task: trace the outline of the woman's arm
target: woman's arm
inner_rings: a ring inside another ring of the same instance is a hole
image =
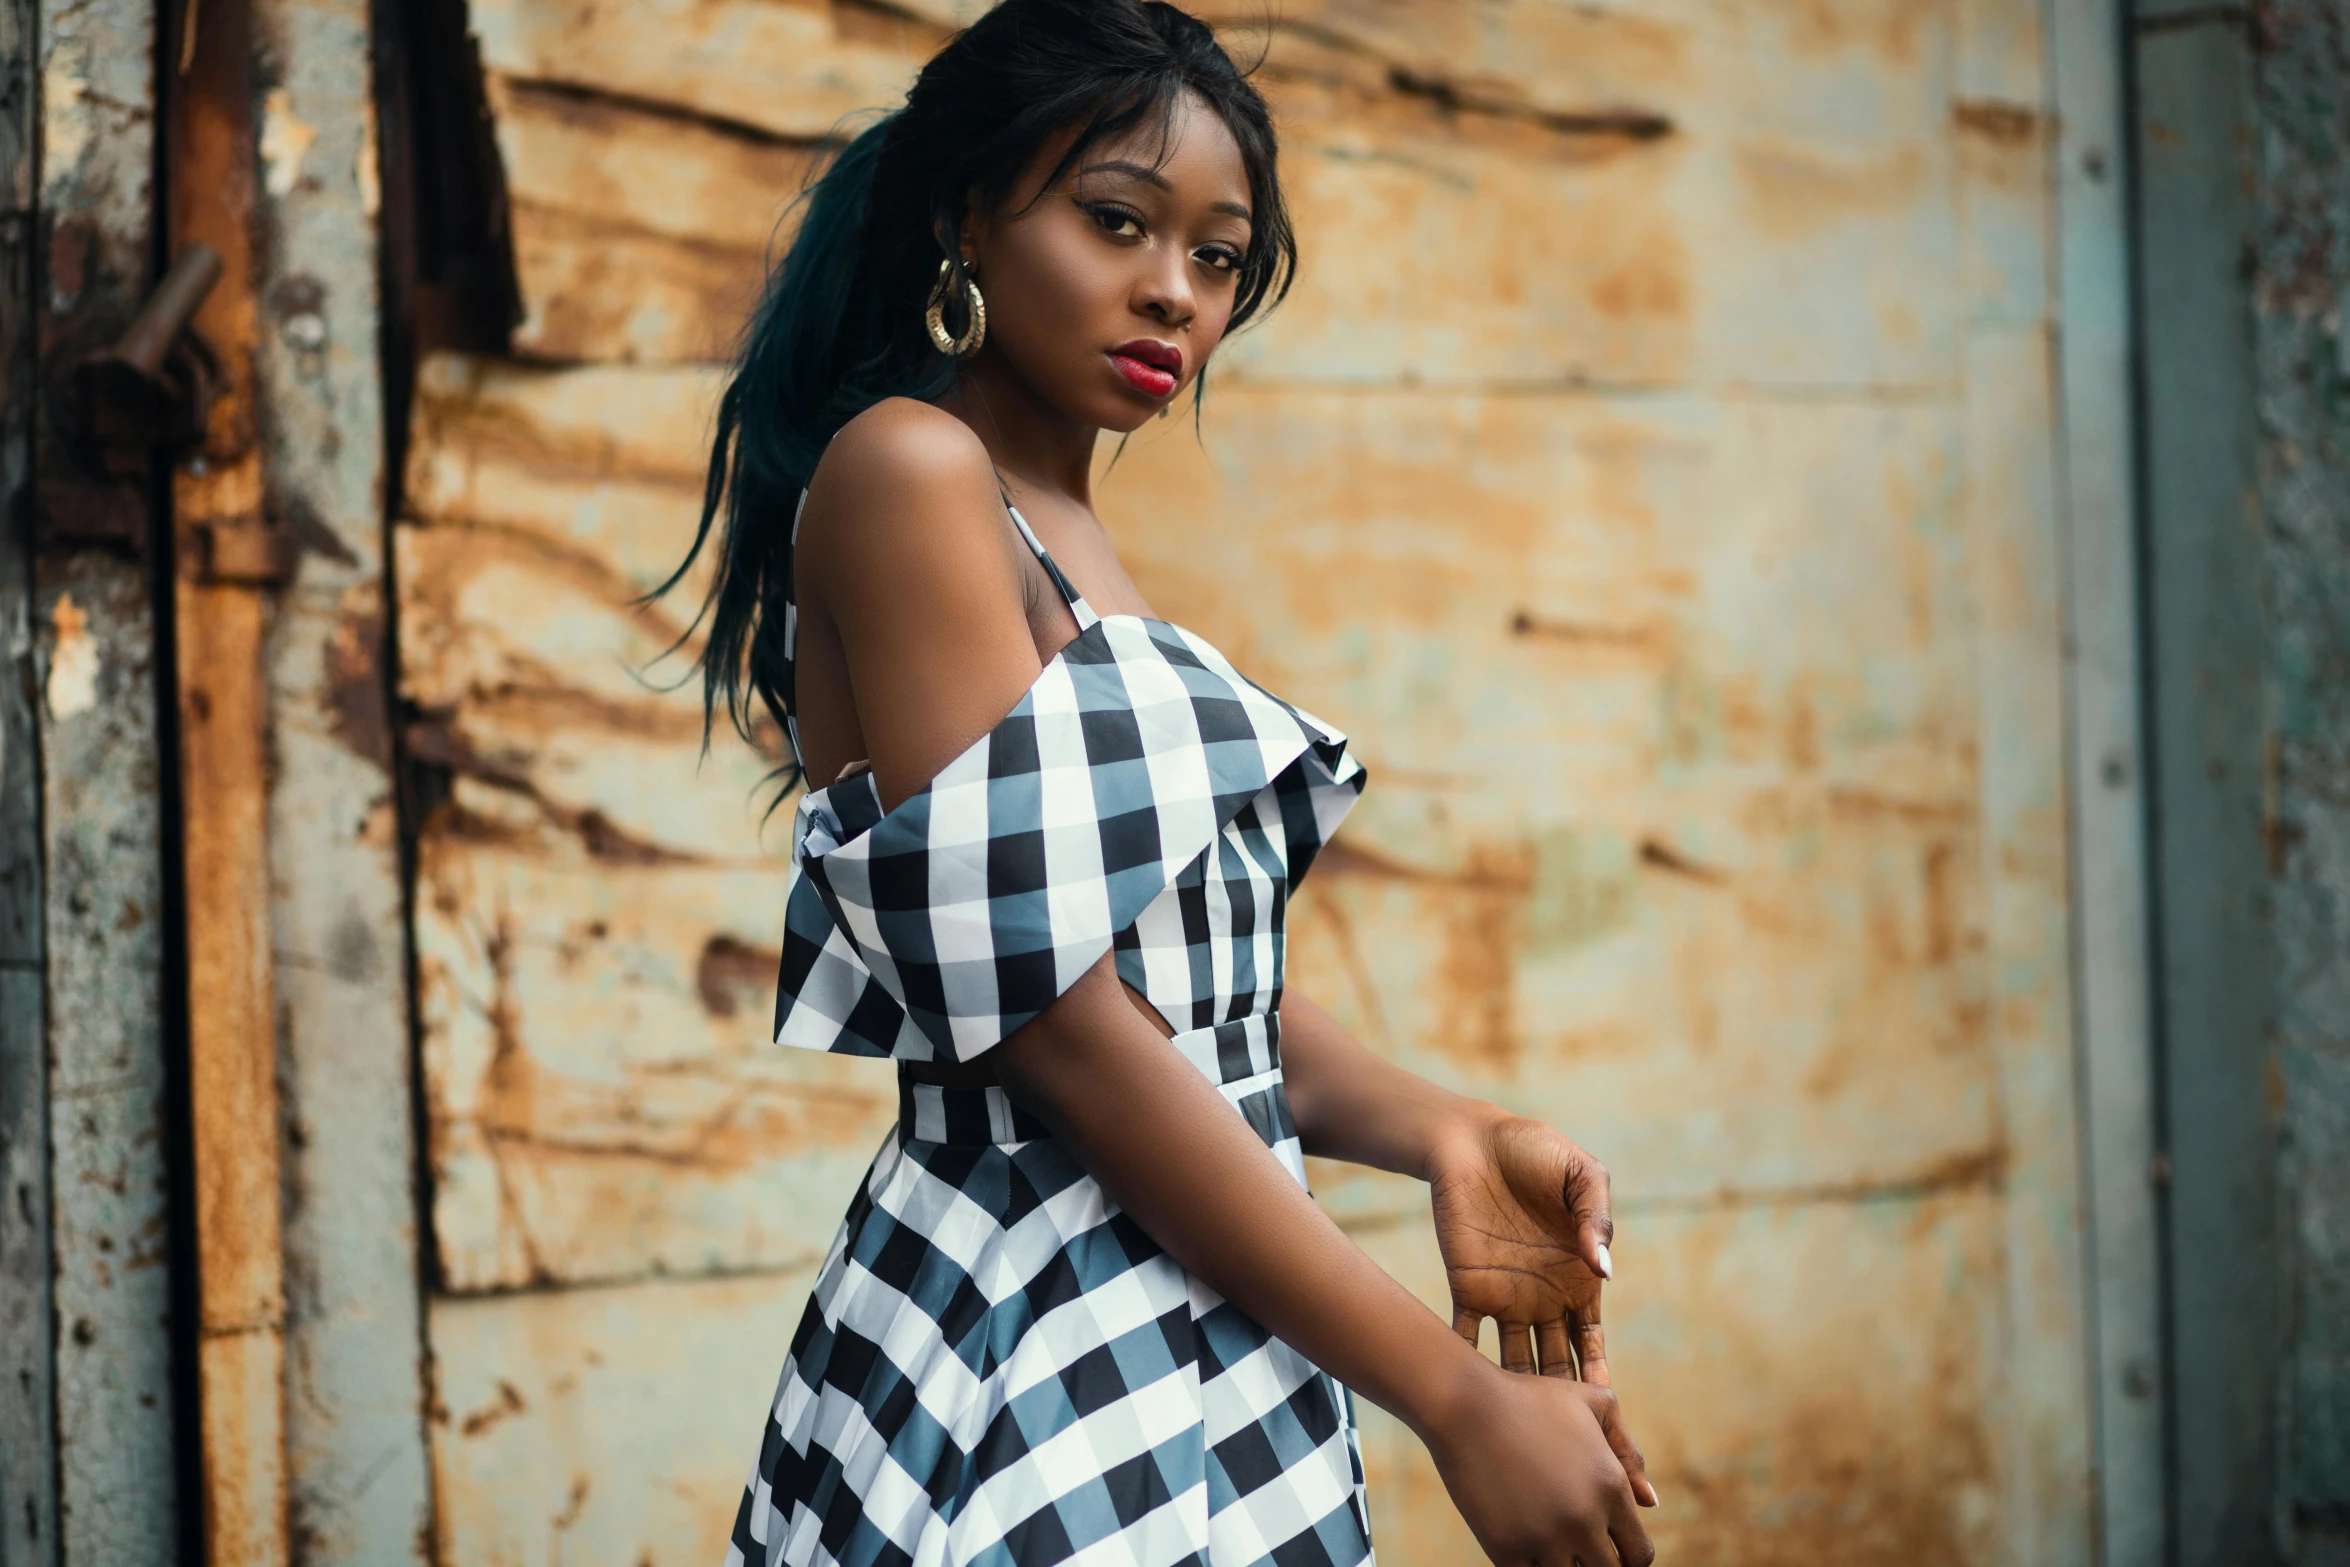
[[[1282,998],[1282,1056],[1294,1120],[1306,1152],[1418,1177],[1430,1183],[1437,1239],[1447,1267],[1456,1331],[1473,1344],[1484,1317],[1495,1319],[1504,1366],[1605,1385],[1610,1381],[1602,1319],[1602,1287],[1612,1273],[1609,1175],[1596,1159],[1549,1126],[1441,1088],[1364,1049],[1331,1015],[1292,988]],[[1635,1482],[1644,1502],[1654,1505],[1655,1489],[1643,1478]]]
[[[989,1053],[1005,1088],[1056,1132],[1090,1173],[1177,1262],[1312,1360],[1400,1417],[1424,1438],[1473,1532],[1497,1561],[1595,1567],[1652,1560],[1628,1480],[1642,1465],[1605,1389],[1505,1374],[1467,1346],[1337,1230],[1229,1103],[1129,1002],[1108,954],[1050,1006]],[[836,749],[860,735],[885,804],[903,801],[1006,714],[1041,672],[1020,558],[1004,549],[1011,532],[994,499],[992,467],[968,428],[922,405],[891,401],[844,428],[821,465],[803,518],[798,557],[805,635],[834,639],[854,711],[821,712],[823,693],[811,692],[800,725],[826,727]]]
[[[1506,1114],[1493,1105],[1442,1089],[1361,1046],[1331,1015],[1293,987],[1287,987],[1281,1001],[1281,1054],[1293,1119],[1306,1153],[1429,1180],[1445,1154],[1475,1141],[1485,1127]]]
[[[1599,1385],[1513,1375],[1483,1358],[1342,1234],[1213,1085],[1135,1010],[1107,955],[1053,1005],[990,1052],[1000,1080],[1177,1262],[1329,1373],[1403,1420],[1428,1446],[1448,1489],[1481,1545],[1496,1562],[1641,1567],[1655,1555],[1637,1515],[1633,1486],[1645,1486],[1644,1466],[1608,1391]]]

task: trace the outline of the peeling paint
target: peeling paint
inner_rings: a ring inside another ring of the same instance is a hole
[[[51,719],[61,721],[91,710],[97,705],[101,658],[99,645],[89,628],[89,616],[67,592],[59,595],[51,610],[52,640],[44,696]]]
[[[293,114],[290,91],[282,87],[269,90],[264,99],[258,147],[264,166],[264,189],[269,196],[282,199],[292,194],[301,179],[302,164],[317,135],[316,129]]]
[[[380,215],[381,193],[379,138],[374,99],[365,100],[359,147],[354,158],[354,178],[358,189],[361,216],[372,222]]]
[[[78,41],[53,44],[45,59],[41,78],[44,190],[63,180],[66,171],[77,169],[85,159],[94,129],[84,103],[89,89],[86,53]]]

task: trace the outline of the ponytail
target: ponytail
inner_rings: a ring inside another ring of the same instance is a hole
[[[687,575],[723,514],[713,580],[700,617],[709,621],[709,640],[698,661],[704,673],[704,746],[722,705],[738,733],[752,734],[755,699],[780,729],[791,705],[783,607],[792,597],[791,517],[831,435],[862,410],[891,395],[935,397],[952,382],[952,362],[932,354],[930,364],[890,350],[903,325],[879,319],[875,291],[857,286],[865,273],[868,220],[876,169],[896,114],[890,114],[855,136],[799,201],[800,224],[781,261],[771,271],[742,340],[735,372],[720,400],[698,529],[679,569],[648,596],[665,594]],[[799,779],[796,760],[787,757],[782,774],[787,790]]]

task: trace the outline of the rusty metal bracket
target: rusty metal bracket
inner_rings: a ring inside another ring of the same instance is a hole
[[[258,518],[195,523],[190,530],[196,557],[190,564],[198,581],[271,585],[291,579],[299,552],[288,530]]]
[[[137,557],[145,554],[152,525],[153,497],[134,482],[44,476],[38,483],[35,496],[37,544],[43,548],[101,548]]]
[[[208,245],[193,243],[183,249],[119,339],[109,348],[74,359],[61,368],[55,391],[65,427],[72,438],[89,448],[99,467],[110,476],[129,478],[145,472],[155,446],[181,444],[200,436],[221,377],[219,361],[211,348],[189,325],[223,273],[222,257]]]

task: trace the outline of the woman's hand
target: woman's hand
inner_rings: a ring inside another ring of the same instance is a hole
[[[1496,1111],[1473,1118],[1431,1152],[1428,1169],[1437,1239],[1446,1266],[1456,1331],[1473,1344],[1484,1317],[1498,1324],[1504,1367],[1605,1386],[1609,1383],[1601,1316],[1601,1286],[1613,1273],[1607,1244],[1613,1239],[1607,1171],[1585,1151],[1542,1123]]]
[[[1627,1433],[1611,1391],[1592,1384],[1508,1374],[1480,1358],[1444,1414],[1420,1429],[1450,1495],[1487,1556],[1506,1567],[1648,1567],[1656,1555],[1633,1503],[1647,1485],[1642,1454]]]

